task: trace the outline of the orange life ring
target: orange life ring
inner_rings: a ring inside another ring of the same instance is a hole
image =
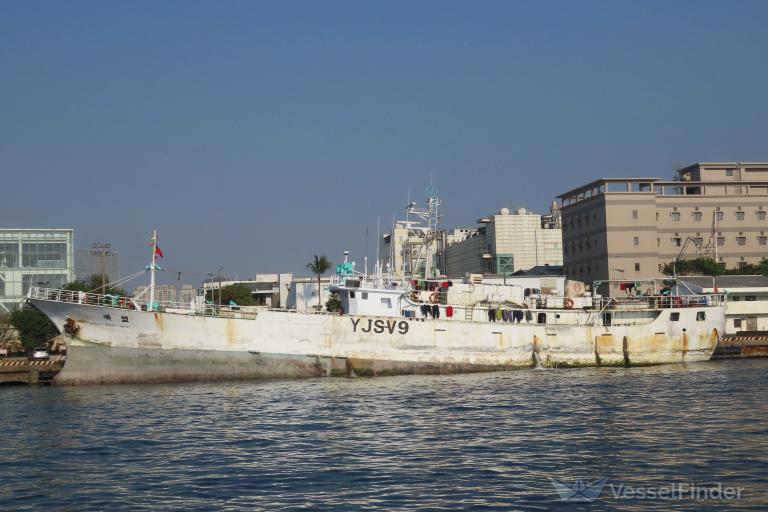
[[[567,309],[571,309],[574,307],[574,303],[573,299],[569,298],[566,298],[564,301],[564,307]]]
[[[429,302],[433,304],[437,304],[439,301],[438,297],[437,292],[433,292],[431,295],[430,293]]]

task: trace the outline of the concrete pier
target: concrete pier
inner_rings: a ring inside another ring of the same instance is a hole
[[[0,384],[11,383],[42,384],[49,384],[63,367],[65,360],[65,356],[52,356],[47,360],[29,360],[23,357],[4,358],[0,359]]]

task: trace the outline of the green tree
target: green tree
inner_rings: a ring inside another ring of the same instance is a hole
[[[240,284],[233,284],[221,288],[221,304],[228,304],[231,300],[239,306],[251,306],[255,304],[251,294],[251,290],[245,286]]]
[[[52,322],[41,312],[37,308],[31,307],[19,309],[11,313],[10,320],[16,330],[23,345],[27,349],[32,349],[38,346],[47,345],[50,339],[57,335],[58,331]]]
[[[78,279],[65,285],[62,289],[70,291],[80,291],[92,293],[117,295],[120,296],[128,296],[127,291],[121,288],[107,285],[105,290],[102,293],[102,280],[100,275],[92,275],[83,280]]]
[[[683,260],[671,263],[667,263],[662,270],[667,275],[673,275],[676,269],[677,275],[709,275],[716,276],[726,273],[725,265],[706,258],[695,258],[697,259]]]
[[[315,274],[316,274],[318,282],[318,310],[322,310],[321,276],[331,267],[331,263],[325,255],[319,256],[316,253],[313,260],[305,266]]]
[[[334,312],[341,311],[341,302],[339,297],[337,293],[333,293],[328,299],[326,303],[326,310],[330,312]]]

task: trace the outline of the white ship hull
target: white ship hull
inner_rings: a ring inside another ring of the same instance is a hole
[[[606,326],[591,323],[547,324],[464,321],[456,319],[430,319],[304,314],[282,311],[263,311],[251,319],[228,318],[143,311],[30,298],[30,302],[44,312],[61,331],[68,320],[77,324],[77,332],[69,339],[67,362],[53,383],[64,384],[155,382],[257,378],[282,378],[351,375],[367,376],[418,373],[445,373],[529,368],[538,362],[549,367],[644,365],[709,360],[725,324],[724,307],[659,308],[648,321]],[[678,321],[669,321],[672,312],[679,313]],[[705,319],[696,319],[699,311],[706,311]]]

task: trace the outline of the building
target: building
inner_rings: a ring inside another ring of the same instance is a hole
[[[674,180],[667,181],[656,178],[602,178],[560,195],[562,222],[564,265],[568,277],[587,282],[598,280],[633,280],[660,277],[663,265],[679,259],[707,257],[732,267],[759,262],[768,252],[768,221],[765,214],[768,209],[768,163],[727,163],[697,163],[679,170]]]
[[[177,290],[175,286],[170,284],[155,284],[155,302],[161,305],[168,306],[177,302]],[[149,294],[148,285],[137,285],[132,294],[132,298],[140,298],[148,302],[150,298]]]
[[[237,284],[245,287],[249,289],[255,305],[276,308],[285,307],[290,291],[291,283],[293,279],[293,273],[272,274],[257,274],[252,279],[240,280],[233,280],[229,279],[219,282],[211,279],[203,284],[203,291],[208,298],[210,293],[216,293],[220,286],[224,287]]]
[[[318,281],[317,277],[308,277],[304,278],[294,278],[291,283],[286,305],[287,309],[294,309],[299,312],[305,312],[317,309],[318,303]],[[331,295],[330,289],[331,281],[331,277],[321,277],[320,284],[320,291],[321,297],[319,301],[324,310],[327,301]]]
[[[8,312],[16,308],[23,300],[30,288],[34,286],[53,288],[60,288],[65,284],[74,280],[73,263],[73,244],[74,234],[72,229],[0,229],[0,312]]]
[[[725,275],[716,277],[708,276],[681,276],[681,292],[692,293],[728,293],[728,298],[726,309],[726,334],[733,334],[743,331],[768,331],[768,277],[760,275]]]
[[[178,298],[179,302],[185,304],[190,304],[195,301],[198,294],[198,290],[192,285],[184,284],[186,285],[182,285],[179,291]]]
[[[119,280],[121,276],[120,271],[120,252],[112,250],[111,244],[99,243],[92,243],[90,249],[77,249],[74,253],[74,270],[76,279],[85,280],[94,275],[101,276],[103,273],[106,277],[106,282],[113,282]]]
[[[559,210],[554,203],[548,215],[541,215],[519,208],[512,212],[506,208],[502,208],[494,214],[477,220],[482,226],[474,229],[454,230],[450,243],[446,243],[443,256],[445,274],[452,277],[462,276],[467,273],[509,275],[520,270],[525,270],[542,265],[562,265],[563,259]]]

